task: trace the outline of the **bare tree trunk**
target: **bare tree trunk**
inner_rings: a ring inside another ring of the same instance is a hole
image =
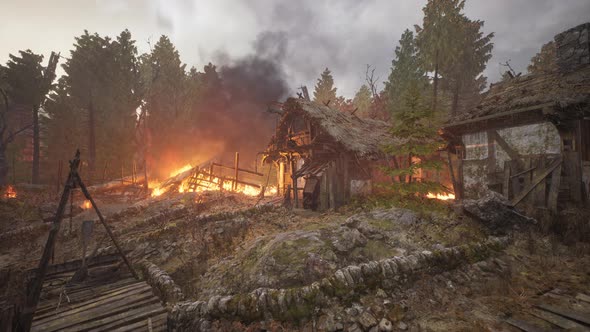
[[[6,156],[6,145],[2,140],[0,137],[0,187],[4,186],[8,183],[7,179],[8,173],[9,168],[8,163]]]
[[[439,52],[438,50],[436,51],[435,62],[434,78],[433,83],[433,112],[436,112],[437,108],[437,104],[438,86],[438,72],[439,68],[438,57]]]
[[[96,148],[95,125],[95,112],[93,104],[90,97],[88,108],[89,113],[88,124],[88,150],[89,158],[88,163],[89,169],[88,167],[89,172],[88,177],[88,183],[92,184],[92,180],[94,175],[96,159]]]
[[[33,149],[32,172],[32,184],[39,184],[39,180],[40,148],[40,137],[39,114],[39,106],[34,105],[33,110]]]
[[[451,113],[453,116],[457,115],[458,111],[459,98],[460,90],[460,83],[456,82],[455,87],[453,93],[453,97]]]

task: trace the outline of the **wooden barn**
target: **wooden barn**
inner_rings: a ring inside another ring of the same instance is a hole
[[[546,72],[513,77],[492,85],[478,106],[451,119],[444,129],[444,135],[448,139],[451,151],[455,153],[453,165],[456,192],[466,197],[476,197],[489,189],[499,192],[511,200],[511,204],[557,211],[572,206],[580,206],[588,203],[590,188],[590,60],[588,36],[590,23],[586,23],[555,36],[557,59],[556,69]]]
[[[383,145],[392,143],[393,139],[389,133],[389,125],[382,121],[358,117],[353,114],[340,111],[302,99],[289,98],[277,111],[281,114],[275,135],[264,153],[265,161],[274,163],[277,169],[277,179],[279,190],[298,207],[323,210],[338,207],[349,201],[352,196],[371,192],[378,163],[376,161],[384,158],[382,150]]]

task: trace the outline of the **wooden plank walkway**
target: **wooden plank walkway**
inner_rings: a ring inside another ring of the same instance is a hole
[[[528,312],[517,317],[513,317],[505,320],[506,323],[522,331],[528,332],[547,331],[586,331],[590,332],[590,295],[579,293],[575,295],[568,295],[562,294],[554,290],[544,294]]]
[[[77,264],[71,262],[53,267],[45,279],[41,299],[36,310],[31,331],[166,331],[167,313],[159,298],[154,295],[150,286],[144,281],[134,279],[126,266],[119,261],[111,259],[105,259],[94,262],[88,269],[89,277],[82,283],[67,283],[75,273]]]

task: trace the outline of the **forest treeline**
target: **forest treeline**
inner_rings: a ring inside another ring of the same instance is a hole
[[[168,37],[162,36],[150,48],[150,53],[140,54],[130,31],[125,30],[115,37],[104,36],[86,31],[75,39],[69,54],[53,54],[48,60],[28,49],[10,55],[8,62],[0,67],[0,186],[10,181],[40,183],[54,183],[58,162],[69,160],[77,147],[82,149],[86,170],[94,181],[121,172],[121,167],[130,171],[132,161],[166,154],[170,146],[182,141],[191,142],[216,116],[210,111],[227,108],[237,100],[227,96],[235,95],[216,66],[210,63],[200,69],[189,67],[180,60],[179,52]],[[424,15],[421,23],[404,31],[394,52],[389,76],[385,82],[378,82],[372,67],[366,67],[366,81],[351,99],[340,96],[328,63],[318,79],[311,97],[317,102],[362,117],[376,118],[394,123],[392,134],[411,136],[412,147],[386,147],[389,153],[406,158],[408,171],[397,171],[392,175],[411,183],[413,170],[430,165],[412,164],[412,156],[428,154],[434,146],[432,140],[439,122],[474,106],[487,84],[487,78],[482,74],[491,56],[493,33],[483,33],[484,21],[468,18],[464,12],[465,0],[429,0],[423,9]],[[552,46],[548,44],[533,58],[529,71],[541,71],[551,67]],[[176,152],[178,158],[187,158],[191,150]],[[55,75],[57,61],[63,70],[61,78]]]

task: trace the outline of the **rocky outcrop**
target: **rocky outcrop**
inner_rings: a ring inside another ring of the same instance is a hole
[[[510,204],[505,197],[500,194],[493,191],[488,191],[484,196],[479,199],[467,199],[463,200],[462,205],[463,210],[469,215],[480,221],[495,234],[505,234],[512,226],[516,225],[535,224],[535,220],[517,212]]]
[[[164,271],[146,260],[143,260],[138,263],[139,270],[141,271],[146,281],[152,288],[157,296],[166,304],[173,305],[178,302],[184,300],[184,295],[180,288],[176,285],[170,276]]]
[[[406,282],[420,273],[434,273],[455,268],[464,263],[481,261],[504,248],[508,243],[507,238],[490,238],[486,242],[432,251],[427,251],[407,256],[400,256],[346,267],[338,270],[331,276],[303,287],[284,289],[259,288],[250,293],[222,296],[214,296],[205,301],[181,302],[174,306],[169,316],[169,325],[175,331],[198,331],[210,325],[211,320],[220,319],[238,320],[248,322],[266,319],[291,320],[311,316],[318,307],[325,305],[330,298],[351,298],[370,289],[382,288],[390,289]],[[378,322],[367,315],[363,321],[369,325]]]

